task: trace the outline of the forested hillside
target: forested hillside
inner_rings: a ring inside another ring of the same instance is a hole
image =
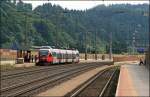
[[[0,22],[1,38],[0,40],[1,48],[16,48],[21,49],[26,47],[46,45],[61,47],[66,47],[75,48],[79,49],[80,52],[84,52],[85,48],[85,43],[87,44],[88,52],[94,52],[96,46],[97,52],[104,53],[108,52],[110,35],[110,32],[112,32],[112,37],[113,53],[119,53],[126,52],[132,46],[132,42],[133,32],[135,32],[136,46],[143,46],[148,43],[148,37],[149,39],[148,33],[149,27],[148,29],[149,24],[148,19],[149,5],[145,4],[141,5],[132,5],[128,4],[112,5],[108,6],[100,5],[88,10],[80,11],[64,9],[57,5],[51,5],[50,3],[39,6],[33,10],[31,4],[26,4],[21,1],[16,4],[15,0],[11,3],[10,0],[1,1],[0,10],[1,17]]]

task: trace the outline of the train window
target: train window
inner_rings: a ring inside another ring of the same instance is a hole
[[[68,54],[66,52],[65,57],[67,60],[68,58]]]
[[[55,58],[57,56],[56,53],[57,52],[52,52],[52,54]]]
[[[40,50],[39,52],[41,56],[44,55],[48,55],[48,52],[50,51],[46,50]]]
[[[62,60],[64,58],[64,54],[62,52]]]
[[[57,54],[57,58],[60,58],[60,54],[58,52]]]
[[[68,54],[68,59],[72,59],[72,54]]]
[[[50,58],[52,55],[50,52],[49,54]]]
[[[59,54],[59,58],[61,59],[62,58],[62,54],[60,52]]]
[[[64,58],[64,54],[62,54],[62,58]]]
[[[63,57],[64,59],[68,58],[66,56],[66,52]]]
[[[61,52],[60,54],[60,58],[62,59],[63,58],[63,54]]]
[[[70,59],[72,59],[72,54],[70,54]]]
[[[63,58],[65,59],[65,54],[63,54]]]
[[[68,54],[68,60],[70,58],[70,54]]]
[[[73,59],[76,57],[74,53],[73,55]]]
[[[79,57],[79,54],[77,52],[76,56]]]
[[[56,53],[56,57],[58,58],[58,53]]]
[[[59,58],[60,60],[61,56],[60,53],[57,53],[57,58]]]

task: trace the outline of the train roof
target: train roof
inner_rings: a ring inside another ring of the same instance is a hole
[[[60,48],[55,48],[55,46],[38,46],[37,48],[41,49],[39,50],[43,49],[47,49],[56,50],[60,50],[73,51],[80,52],[76,49],[72,48],[68,49],[70,48],[66,49]]]
[[[41,46],[40,50],[41,49],[52,49],[52,47],[50,46]]]

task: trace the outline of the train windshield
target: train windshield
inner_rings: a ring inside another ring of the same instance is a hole
[[[47,50],[40,50],[39,54],[40,52],[40,56],[47,55],[48,55],[49,51]]]

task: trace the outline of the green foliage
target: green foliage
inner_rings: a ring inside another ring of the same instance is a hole
[[[136,5],[124,4],[107,6],[101,5],[85,11],[81,11],[71,10],[64,9],[59,6],[55,5],[51,5],[50,3],[39,6],[32,11],[32,5],[23,3],[21,0],[16,4],[16,0],[12,0],[15,2],[5,1],[1,1],[0,11],[1,13],[1,39],[0,44],[1,42],[1,48],[12,48],[12,44],[16,43],[22,50],[24,46],[29,47],[33,45],[49,45],[53,46],[54,45],[60,47],[64,47],[77,48],[81,52],[85,52],[85,43],[87,43],[88,51],[94,53],[96,49],[100,53],[109,53],[109,44],[110,32],[112,32],[113,48],[113,53],[117,53],[128,52],[127,48],[132,46],[131,41],[133,35],[132,35],[135,30],[137,31],[136,38],[138,38],[137,43],[140,45],[144,43],[143,38],[148,44],[148,16],[145,16],[144,13],[148,13],[149,9],[147,4],[140,5]],[[95,50],[95,37],[97,46]],[[87,42],[84,42],[86,38]],[[85,36],[86,34],[87,32],[87,36]],[[97,34],[94,33],[97,32]]]

